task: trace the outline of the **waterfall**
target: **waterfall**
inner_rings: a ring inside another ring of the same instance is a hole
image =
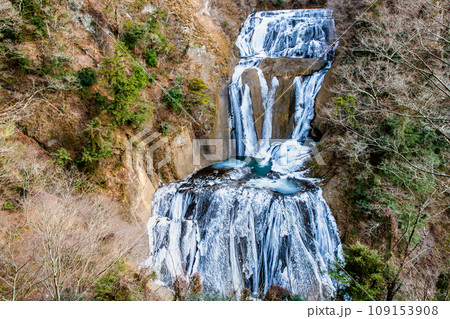
[[[335,284],[327,273],[335,260],[342,259],[342,249],[335,221],[314,179],[308,177],[303,167],[306,161],[311,158],[310,149],[305,145],[314,115],[314,101],[334,55],[334,24],[330,10],[321,9],[256,12],[247,18],[236,42],[241,58],[235,69],[229,89],[231,122],[237,157],[205,167],[182,181],[173,183],[158,190],[153,197],[153,214],[148,223],[150,255],[142,265],[156,272],[159,281],[170,288],[177,276],[187,279],[197,272],[200,276],[205,294],[216,297],[239,295],[245,287],[256,297],[262,297],[272,285],[279,285],[304,298],[315,300],[325,299],[335,294]],[[295,77],[292,82],[294,93],[293,128],[289,138],[283,141],[273,141],[273,110],[281,81],[276,76],[268,79],[259,66],[264,59],[281,57],[324,60],[323,68],[309,75]],[[263,110],[262,130],[258,141],[250,85],[243,80],[243,73],[253,68],[258,76]]]

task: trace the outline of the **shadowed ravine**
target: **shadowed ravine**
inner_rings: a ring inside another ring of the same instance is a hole
[[[184,180],[159,189],[153,199],[153,215],[148,224],[150,255],[143,265],[156,273],[162,283],[170,288],[178,275],[187,279],[196,272],[200,275],[205,294],[223,297],[241,293],[244,288],[249,288],[255,297],[260,297],[273,285],[279,285],[306,299],[319,300],[333,296],[336,287],[327,272],[333,261],[342,258],[342,250],[335,221],[314,179],[309,178],[303,164],[312,156],[309,148],[303,145],[308,138],[314,113],[314,101],[334,55],[334,24],[330,10],[314,10],[259,12],[248,17],[236,42],[241,58],[235,70],[229,89],[230,95],[232,136],[236,139],[236,153],[239,157],[211,165],[193,174]],[[286,138],[283,142],[272,140]]]

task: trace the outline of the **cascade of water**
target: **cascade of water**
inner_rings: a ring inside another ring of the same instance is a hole
[[[295,120],[296,126],[291,138],[301,144],[305,141],[310,130],[310,122],[314,116],[314,100],[320,88],[325,75],[329,68],[334,54],[335,45],[332,40],[334,36],[334,24],[330,10],[314,9],[316,10],[299,10],[264,12],[260,12],[250,15],[246,21],[236,42],[241,55],[241,60],[236,68],[232,78],[232,83],[229,88],[234,137],[237,141],[237,156],[255,156],[261,158],[266,158],[270,145],[266,143],[266,137],[263,133],[263,143],[259,149],[255,147],[256,130],[253,121],[253,115],[248,87],[242,83],[242,73],[251,68],[256,68],[259,76],[265,113],[265,117],[271,116],[271,108],[274,100],[268,102],[267,83],[258,66],[264,58],[289,57],[322,59],[328,61],[328,65],[323,69],[304,79],[297,77],[294,82],[296,95]],[[271,83],[277,85],[278,80],[274,77],[275,83]],[[240,119],[247,119],[245,122]]]
[[[153,216],[148,223],[150,254],[144,265],[157,273],[159,280],[170,288],[177,276],[188,277],[199,272],[205,293],[222,297],[240,293],[245,288],[250,289],[254,295],[261,296],[273,285],[280,285],[307,299],[322,299],[334,294],[335,287],[327,271],[336,259],[342,259],[342,249],[335,221],[315,181],[298,172],[310,155],[309,148],[303,145],[311,128],[310,123],[314,116],[314,101],[333,57],[334,24],[330,10],[311,9],[258,12],[248,17],[236,42],[242,58],[236,67],[229,87],[233,133],[237,141],[235,150],[239,156],[256,156],[258,161],[231,159],[204,168],[184,180],[159,189],[153,199]],[[290,139],[284,142],[271,142],[273,114],[272,110],[280,83],[276,76],[268,81],[258,67],[263,59],[276,57],[309,58],[326,60],[326,66],[312,75],[295,77],[293,84],[295,95],[294,128]],[[260,144],[257,139],[250,88],[242,79],[243,72],[255,67],[259,80],[264,115]]]

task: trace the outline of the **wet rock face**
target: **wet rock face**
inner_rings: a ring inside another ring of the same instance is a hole
[[[303,59],[287,57],[281,57],[277,58],[267,58],[261,61],[258,67],[263,73],[264,77],[268,84],[274,77],[278,77],[279,85],[275,95],[275,102],[272,108],[273,115],[272,120],[272,139],[288,139],[292,134],[294,129],[295,97],[293,93],[294,86],[293,84],[295,77],[300,76],[304,78],[311,75],[327,66],[327,61],[316,59]],[[261,140],[262,136],[264,109],[261,91],[261,84],[257,68],[251,68],[244,71],[242,75],[242,82],[249,86],[253,112],[253,117],[257,138]]]
[[[149,150],[148,146],[141,148],[137,148],[132,154],[128,154],[125,163],[128,174],[127,182],[125,190],[126,197],[132,208],[133,218],[140,221],[146,221],[151,216],[152,208],[152,198],[158,186],[159,178],[153,172],[153,167],[167,159],[174,178],[179,179],[185,178],[193,172],[194,168],[192,154],[193,154],[192,131],[186,128],[181,131],[171,140],[165,139],[166,148],[161,149],[163,156],[162,158],[157,157]],[[155,163],[155,158],[160,162]]]
[[[321,70],[327,66],[327,62],[323,60],[313,59],[302,59],[286,57],[278,58],[267,58],[263,60],[259,66],[263,73],[266,79],[269,78],[277,77],[279,81],[279,87],[276,93],[273,107],[272,130],[272,139],[286,139],[290,137],[294,131],[295,121],[295,92],[294,79],[297,77],[305,78]]]
[[[250,89],[250,94],[252,103],[253,113],[253,119],[255,124],[255,128],[258,139],[262,139],[262,130],[263,124],[262,117],[264,113],[263,101],[261,91],[261,86],[258,73],[256,68],[252,68],[245,71],[242,75],[242,79],[243,83],[247,83]]]
[[[287,139],[292,135],[294,128],[295,100],[295,88],[293,85],[293,83],[295,76],[291,77],[284,77],[278,78],[279,82],[279,87],[276,92],[275,99],[272,109],[273,114],[272,123],[272,139]]]

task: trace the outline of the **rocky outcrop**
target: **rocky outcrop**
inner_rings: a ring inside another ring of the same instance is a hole
[[[142,149],[138,149],[127,155],[126,166],[128,173],[128,183],[125,192],[125,198],[129,203],[131,208],[130,210],[134,218],[139,221],[145,223],[151,215],[152,205],[151,206],[152,199],[157,187],[157,182],[153,175],[153,172],[149,172],[148,168],[149,166],[149,161],[152,161],[147,152]]]
[[[148,295],[148,299],[154,301],[173,301],[174,299],[174,295],[170,290],[165,287],[158,284],[153,281],[148,281],[146,284],[146,290]]]
[[[326,61],[314,59],[304,59],[285,57],[278,58],[267,58],[262,61],[259,66],[262,71],[267,83],[270,84],[274,76],[279,80],[279,86],[276,92],[275,101],[273,108],[272,139],[284,139],[289,137],[293,131],[294,127],[294,115],[295,105],[293,81],[296,76],[308,76],[325,67]],[[264,115],[264,108],[262,104],[261,93],[261,86],[256,67],[245,71],[242,75],[242,81],[249,85],[252,104],[255,127],[257,133],[257,137],[261,138]]]
[[[287,77],[292,78],[296,76],[307,76],[311,75],[326,66],[326,61],[322,60],[314,59],[302,59],[287,57],[280,57],[278,58],[267,58],[262,61],[259,67],[263,72],[266,79],[269,82],[274,76],[279,77]]]
[[[329,136],[333,134],[333,130],[332,126],[329,121],[326,121],[333,107],[330,103],[332,103],[333,99],[333,93],[329,90],[333,84],[333,77],[334,65],[333,63],[329,70],[325,76],[322,86],[316,98],[315,107],[315,113],[316,115],[314,120],[312,123],[312,129],[311,134],[313,138],[318,142],[322,137]]]
[[[179,180],[183,179],[194,172],[192,131],[188,128],[184,128],[170,139],[166,137],[147,139],[151,142],[145,142],[145,134],[142,138],[142,143],[136,143],[131,147],[127,147],[126,156],[125,167],[128,174],[128,182],[126,185],[125,198],[130,205],[133,218],[142,222],[146,222],[151,215],[152,207],[152,198],[161,181],[159,174],[164,174],[164,180]]]
[[[193,153],[193,146],[192,139],[190,135],[190,131],[188,129],[184,129],[179,133],[177,134],[170,144],[171,156],[171,161],[173,168],[174,177],[178,180],[183,179],[189,175],[194,172]]]
[[[282,139],[289,138],[294,130],[295,92],[293,82],[296,76],[301,76],[303,77],[311,75],[326,66],[326,61],[314,59],[303,59],[284,57],[278,58],[269,58],[262,61],[260,67],[269,83],[275,75],[279,82],[279,86],[277,90],[273,107],[272,130],[272,138],[277,139]]]
[[[257,134],[258,139],[262,138],[262,131],[264,110],[263,106],[261,90],[261,86],[259,78],[257,68],[252,68],[245,71],[242,75],[242,82],[248,84],[250,89],[250,93],[252,101],[252,105],[254,121],[255,127]]]

